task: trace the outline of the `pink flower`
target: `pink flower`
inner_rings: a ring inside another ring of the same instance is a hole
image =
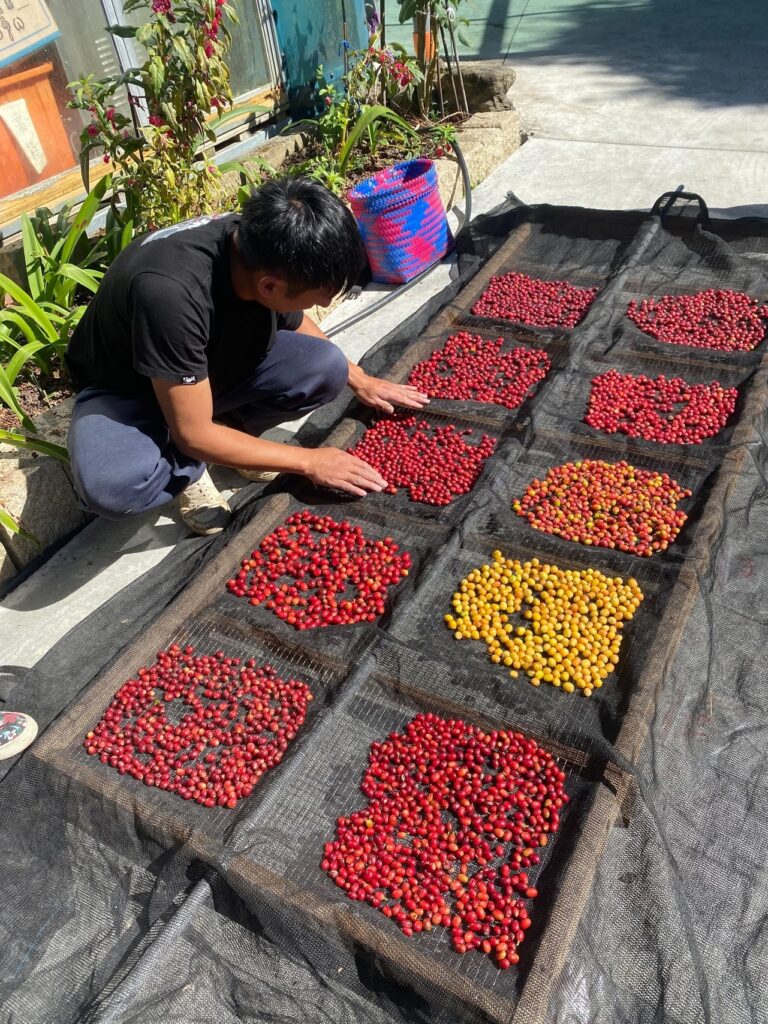
[[[103,161],[106,165],[107,164],[110,162],[110,158],[109,155],[105,154],[103,157]]]
[[[163,118],[157,114],[151,114],[148,119],[150,124],[154,126],[160,126],[164,124]]]
[[[114,107],[110,107],[106,109],[105,114],[106,119],[111,122],[114,121],[116,115],[116,111]]]
[[[214,45],[209,39],[205,42],[203,47],[206,57],[210,58],[214,55],[215,49]]]
[[[98,136],[100,133],[100,129],[98,125],[94,123],[88,124],[87,132],[89,136],[94,137]]]
[[[172,5],[171,0],[153,0],[152,9],[155,14],[168,14],[171,10]]]

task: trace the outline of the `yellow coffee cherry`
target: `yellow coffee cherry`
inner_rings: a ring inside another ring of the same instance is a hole
[[[509,668],[511,676],[516,677],[519,670],[524,671],[532,684],[549,683],[569,694],[578,690],[588,697],[618,665],[623,623],[631,620],[644,597],[634,578],[609,577],[595,569],[567,570],[533,559],[525,563],[503,557],[501,551],[493,551],[492,562],[470,572],[452,598],[453,613],[444,618],[456,638],[483,639],[492,662]],[[518,622],[510,622],[508,613],[518,614]]]

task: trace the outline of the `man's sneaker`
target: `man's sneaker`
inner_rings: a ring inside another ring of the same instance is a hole
[[[237,471],[241,477],[250,481],[264,483],[270,482],[277,478],[280,474],[275,471],[238,469]]]
[[[179,509],[182,520],[194,533],[204,536],[216,534],[222,531],[227,523],[231,514],[231,509],[227,501],[219,492],[206,469],[200,479],[186,488],[179,496]]]

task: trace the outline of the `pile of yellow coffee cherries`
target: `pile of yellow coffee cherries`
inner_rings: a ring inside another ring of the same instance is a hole
[[[445,615],[445,622],[457,638],[485,641],[492,662],[508,667],[513,678],[524,670],[533,685],[549,683],[569,694],[578,689],[588,697],[617,666],[622,636],[622,624],[632,619],[644,596],[634,578],[609,577],[595,569],[564,570],[535,558],[524,563],[506,558],[497,550],[492,553],[492,562],[470,572],[452,598],[453,614]]]

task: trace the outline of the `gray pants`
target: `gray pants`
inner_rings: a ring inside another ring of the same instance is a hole
[[[111,519],[121,519],[165,505],[201,476],[206,465],[182,453],[171,440],[169,431],[155,397],[133,398],[97,387],[88,387],[79,394],[74,408],[68,441],[76,492],[84,509]],[[348,380],[348,364],[342,352],[334,345],[322,339],[289,331],[278,331],[275,342],[251,378],[224,394],[219,393],[213,380],[214,418],[255,436],[283,422],[297,418],[335,399]]]

